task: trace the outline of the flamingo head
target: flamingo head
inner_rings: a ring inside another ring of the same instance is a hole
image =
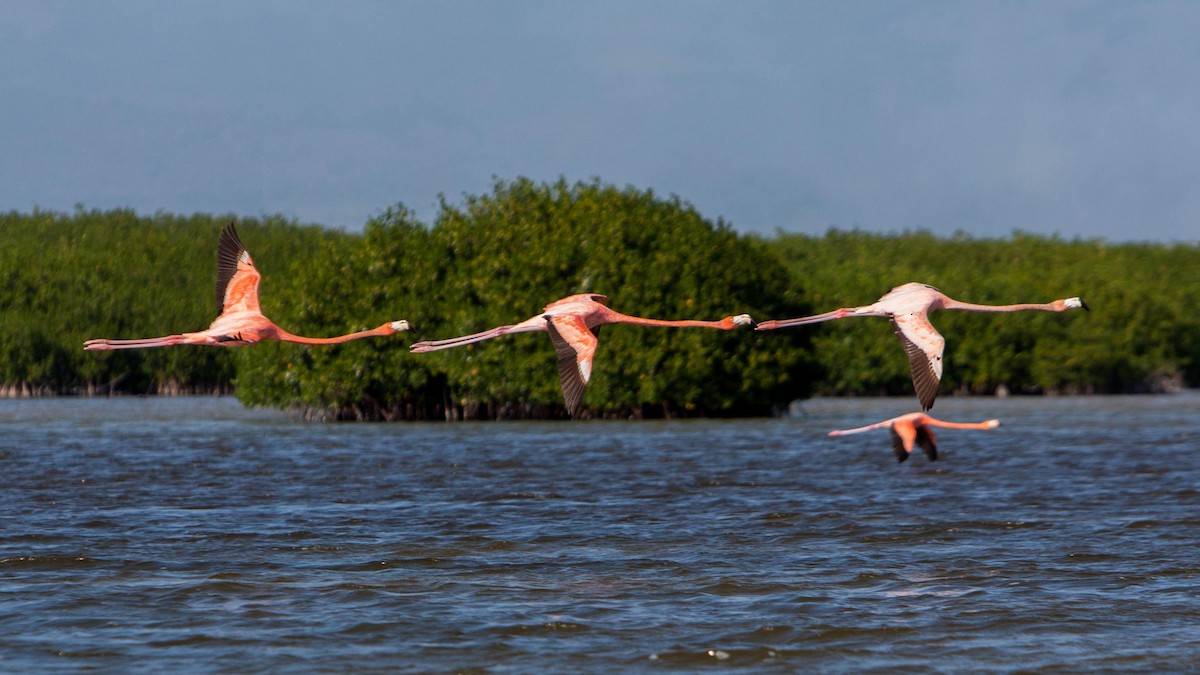
[[[1081,308],[1087,311],[1091,310],[1081,297],[1072,297],[1062,301],[1063,309]]]
[[[741,314],[739,315],[726,317],[722,321],[723,327],[728,330],[741,326],[755,326],[755,322],[749,314]]]
[[[985,423],[986,428],[991,429],[999,427],[1001,423],[998,419],[987,420]]]
[[[386,325],[394,332],[401,332],[410,330],[411,326],[408,321],[404,320],[400,320],[398,321],[394,321]]]

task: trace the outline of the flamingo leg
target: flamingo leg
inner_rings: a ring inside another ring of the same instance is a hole
[[[853,434],[860,433],[881,428],[889,428],[892,424],[892,420],[888,420],[886,421],[852,429],[840,430],[835,430],[828,433],[828,436],[832,437]]]
[[[163,347],[181,344],[186,336],[179,334],[155,338],[127,339],[94,339],[86,341],[84,349],[88,351],[99,351],[125,349],[131,349]]]
[[[791,319],[762,321],[756,325],[755,330],[762,331],[812,324],[850,317],[865,316],[886,316],[885,312],[867,311],[863,307],[842,308],[816,315]]]
[[[490,339],[504,335],[509,326],[502,326],[478,333],[440,340],[422,341],[412,344],[410,348],[413,353],[424,353],[461,346]]]
[[[545,315],[537,315],[518,324],[501,326],[473,334],[440,340],[422,341],[413,344],[410,348],[413,353],[423,353],[456,347],[474,343],[513,333],[537,331],[546,331]]]

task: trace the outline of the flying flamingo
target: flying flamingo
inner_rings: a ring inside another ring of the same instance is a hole
[[[416,342],[411,347],[412,353],[426,353],[465,345],[509,334],[536,331],[548,332],[556,350],[559,375],[568,413],[574,417],[591,376],[594,355],[598,345],[599,328],[606,324],[628,324],[665,327],[694,327],[730,330],[739,326],[754,325],[751,316],[744,314],[726,317],[718,321],[688,320],[660,320],[624,315],[608,308],[606,296],[598,294],[579,294],[563,298],[547,305],[542,313],[515,325],[500,326],[483,332],[442,340]]]
[[[230,222],[222,231],[219,240],[217,258],[218,271],[216,293],[219,315],[209,328],[200,332],[177,334],[163,337],[121,340],[99,339],[87,340],[84,349],[92,351],[162,347],[182,344],[237,347],[256,343],[265,340],[276,340],[311,345],[334,344],[367,337],[389,335],[410,329],[408,321],[393,321],[372,329],[330,338],[314,338],[294,335],[278,327],[260,312],[258,288],[261,277]]]
[[[908,356],[913,383],[923,410],[931,409],[937,394],[943,367],[942,359],[945,341],[930,322],[927,313],[940,309],[986,312],[1011,312],[1031,310],[1061,312],[1074,308],[1089,308],[1079,296],[1041,304],[983,305],[961,302],[947,296],[934,287],[921,283],[911,282],[894,288],[871,305],[839,309],[821,314],[793,319],[765,321],[757,325],[756,330],[766,331],[851,317],[888,316]]]
[[[922,448],[931,462],[938,458],[936,438],[931,427],[986,430],[1000,426],[1000,420],[993,419],[977,423],[958,423],[941,421],[921,412],[914,412],[871,425],[852,429],[831,431],[828,435],[832,437],[858,433],[886,427],[891,431],[892,443],[898,462],[904,462],[909,456],[915,445]]]

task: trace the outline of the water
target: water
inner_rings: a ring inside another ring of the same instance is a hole
[[[231,398],[0,401],[0,671],[219,671],[532,672],[693,671],[709,666],[762,671],[1195,670],[1200,667],[1200,395],[939,400],[935,413],[951,420],[1003,419],[996,431],[940,431],[943,459],[931,464],[919,453],[897,465],[885,431],[828,439],[827,430],[871,423],[912,409],[907,399],[814,400],[791,419],[731,421],[329,425],[300,423],[273,412],[244,409]]]

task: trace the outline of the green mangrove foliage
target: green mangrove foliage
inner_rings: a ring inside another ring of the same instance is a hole
[[[426,229],[401,207],[369,222],[357,251],[334,272],[292,275],[294,309],[311,307],[335,297],[344,300],[338,315],[385,312],[413,323],[413,339],[450,337],[523,321],[562,296],[587,292],[607,294],[610,306],[626,314],[671,319],[790,313],[806,310],[785,270],[760,242],[736,235],[725,223],[710,224],[688,205],[641,191],[587,183],[546,185],[522,180],[497,183],[492,194],[468,197],[462,207],[444,203],[435,224]],[[239,370],[238,394],[247,403],[304,407],[315,414],[360,418],[471,418],[564,416],[553,349],[545,334],[516,334],[462,348],[417,356],[373,340],[320,351],[272,349],[245,355]],[[732,332],[613,326],[604,329],[584,406],[588,415],[655,416],[763,414],[807,392],[809,363],[803,334],[774,339],[745,330]],[[289,319],[312,321],[317,317],[297,315]]]
[[[71,215],[44,212],[0,214],[0,278],[0,385],[8,395],[221,392],[230,391],[236,371],[232,354],[220,349],[178,348],[87,353],[82,350],[84,340],[96,337],[151,337],[204,329],[215,317],[216,240],[221,226],[235,219],[249,248],[261,247],[287,262],[315,241],[349,238],[317,227],[300,227],[275,218],[266,221],[205,215],[140,217],[126,209],[104,212],[80,210]],[[263,304],[266,312],[273,310],[272,277],[284,271],[270,256],[252,252],[265,277]]]
[[[990,393],[1003,388],[1015,393],[1159,391],[1200,384],[1200,320],[1193,311],[1200,293],[1200,247],[1179,245],[1109,244],[1099,240],[1073,241],[1016,233],[1009,239],[938,238],[924,232],[887,235],[831,230],[822,236],[780,235],[770,244],[806,289],[805,299],[818,311],[871,303],[893,287],[907,281],[927,282],[958,300],[984,304],[1042,302],[1079,295],[1094,311],[1059,314],[1028,312],[1008,314],[937,312],[931,317],[947,341],[943,392]],[[822,371],[813,388],[823,394],[902,393],[911,390],[907,363],[886,320],[848,319],[812,327],[813,355]]]
[[[933,319],[947,340],[943,393],[1134,392],[1200,386],[1200,318],[1192,310],[1200,300],[1200,246],[1111,243],[1016,234],[1006,239],[940,238],[922,232],[886,235],[834,230],[819,236],[781,234],[768,238],[737,235],[725,222],[711,222],[679,199],[593,182],[544,184],[520,179],[452,204],[444,201],[432,225],[420,222],[402,205],[386,210],[354,235],[276,218],[250,219],[198,214],[141,216],[126,210],[0,215],[0,395],[235,392],[245,403],[301,410],[314,417],[341,419],[434,419],[564,417],[551,341],[542,333],[517,334],[456,349],[414,356],[407,348],[414,340],[451,337],[525,320],[562,296],[585,292],[607,294],[611,308],[627,314],[664,319],[715,319],[744,312],[762,321],[866,304],[907,280],[926,282],[963,301],[1000,305],[1082,295],[1093,312],[989,314],[938,312]],[[912,395],[907,362],[886,320],[848,320],[769,333],[611,326],[604,328],[583,410],[592,417],[764,414],[808,393]],[[92,337],[150,337],[203,329],[215,318],[215,248],[220,227],[233,218],[262,275],[261,302],[264,314],[291,332],[315,336],[342,334],[405,318],[413,332],[325,347],[270,343],[238,350],[191,347],[94,353],[81,348]]]

